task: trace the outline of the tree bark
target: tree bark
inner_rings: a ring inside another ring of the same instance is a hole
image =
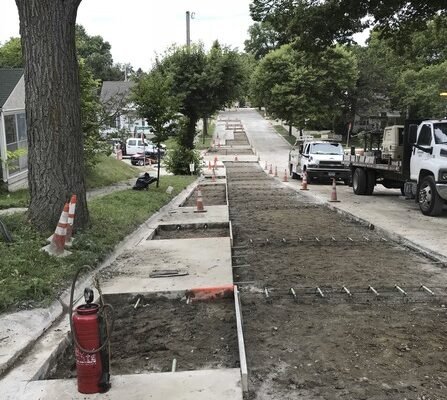
[[[78,7],[82,0],[16,0],[20,19],[20,31],[25,62],[25,84],[29,171],[28,175],[30,194],[29,216],[34,226],[42,231],[53,230],[57,223],[64,204],[72,194],[77,194],[77,202],[75,222],[75,228],[83,228],[88,224],[89,218],[87,206],[84,173],[83,136],[81,128],[79,71],[76,57],[75,40],[75,25]]]
[[[292,126],[293,125],[289,124],[289,133],[288,131],[289,136],[292,136]]]
[[[203,117],[203,123],[202,140],[203,145],[205,142],[205,137],[208,136],[208,121],[207,117]]]

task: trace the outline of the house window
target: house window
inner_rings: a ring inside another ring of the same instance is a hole
[[[7,151],[14,152],[18,150],[23,150],[23,153],[25,153],[27,149],[27,144],[26,123],[25,113],[8,115],[4,117]],[[21,172],[27,169],[27,154],[24,154],[18,158],[8,160],[8,167],[9,175],[12,176]]]

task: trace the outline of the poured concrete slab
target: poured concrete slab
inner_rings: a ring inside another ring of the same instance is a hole
[[[138,400],[142,399],[187,400],[242,400],[242,394],[239,369],[224,369],[220,370],[209,370],[189,371],[170,373],[161,373],[111,376],[112,387],[106,394],[84,395],[77,392],[76,380],[50,380],[29,382],[19,395],[21,400],[50,399],[95,399]]]
[[[213,238],[180,239],[144,241],[132,250],[126,251],[112,266],[112,270],[117,276],[110,280],[102,283],[102,291],[107,294],[118,293],[137,293],[171,291],[180,291],[198,287],[229,285],[233,283],[231,260],[231,246],[229,237]],[[171,277],[153,278],[148,277],[155,270],[165,270],[168,269],[179,269],[188,271],[188,275]]]
[[[41,308],[6,314],[2,314],[0,318],[0,374],[10,367],[22,353],[23,349],[33,344],[36,339],[45,331],[62,312],[62,305],[58,303],[54,303],[51,307],[45,309]]]
[[[228,207],[224,205],[222,206],[210,206],[205,208],[205,212],[197,213],[195,207],[184,207],[175,209],[162,216],[159,220],[159,225],[169,225],[173,224],[175,225],[201,223],[219,223],[228,222],[229,216]]]

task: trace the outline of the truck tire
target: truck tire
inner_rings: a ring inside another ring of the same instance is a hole
[[[298,179],[299,177],[294,171],[293,173],[293,168],[291,164],[290,167],[290,175],[292,179]]]
[[[365,171],[361,168],[356,168],[354,171],[352,180],[353,190],[356,195],[364,195],[366,194],[367,184],[367,179]]]
[[[430,175],[423,178],[420,183],[418,196],[419,200],[419,206],[421,211],[424,215],[431,216],[436,216],[442,213],[444,201],[437,192],[434,177]]]
[[[365,194],[368,195],[372,195],[374,191],[374,189],[376,182],[376,176],[375,171],[369,170],[367,170],[366,173],[366,190]]]

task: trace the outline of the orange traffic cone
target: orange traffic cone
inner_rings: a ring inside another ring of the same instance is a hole
[[[258,154],[257,158],[257,162],[260,162],[260,155]]]
[[[303,171],[302,176],[302,184],[300,190],[310,190],[307,187],[307,172],[305,171]]]
[[[76,195],[72,195],[69,205],[68,217],[67,224],[67,231],[65,241],[65,245],[68,247],[72,246],[73,242],[73,238],[72,237],[75,214],[76,207],[77,197]]]
[[[288,182],[287,169],[285,169],[284,172],[283,182]]]
[[[277,165],[276,167],[275,165],[275,170],[274,177],[278,177]]]
[[[64,208],[54,234],[53,234],[51,243],[43,248],[41,249],[52,255],[59,257],[65,256],[70,254],[72,254],[64,249],[67,229],[69,208],[69,204],[65,202]]]
[[[271,176],[273,173],[272,168],[272,164],[270,164],[269,173]]]
[[[208,168],[210,171],[212,167],[211,165],[211,161],[209,161]]]
[[[216,179],[215,170],[213,167],[212,174],[212,182],[216,182]]]
[[[336,183],[335,177],[334,179],[333,177],[332,184],[332,188],[331,197],[329,201],[332,202],[339,202],[339,200],[337,200]]]
[[[216,167],[218,159],[216,155],[214,158],[214,167]]]
[[[195,212],[199,213],[206,212],[204,208],[202,194],[200,187],[199,187],[197,191],[197,195],[196,206],[197,208]]]
[[[265,165],[264,170],[268,170],[268,166],[267,161],[265,161]]]

